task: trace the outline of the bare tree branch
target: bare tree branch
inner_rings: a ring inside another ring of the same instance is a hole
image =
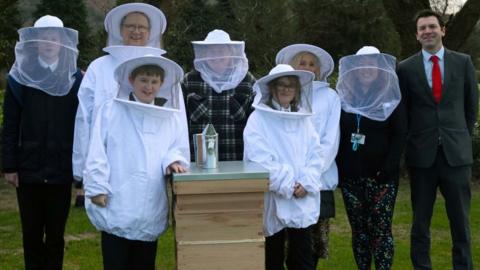
[[[427,0],[383,0],[384,7],[388,15],[391,19],[400,37],[402,48],[401,53],[401,57],[404,58],[410,55],[417,50],[418,50],[419,46],[414,36],[415,32],[415,25],[413,20],[414,16],[419,10],[426,9],[430,9],[430,2]]]
[[[480,0],[468,0],[464,5],[460,11],[450,20],[447,26],[447,33],[444,39],[444,42],[447,47],[454,50],[459,50],[464,44],[472,32],[476,24],[479,20],[480,16]]]

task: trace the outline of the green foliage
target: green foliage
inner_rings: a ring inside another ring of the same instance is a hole
[[[400,48],[399,39],[389,18],[386,16],[382,1],[372,0],[359,1],[355,0],[344,0],[340,1],[334,0],[319,1],[311,0],[293,0],[295,13],[299,19],[299,25],[298,29],[302,30],[304,42],[317,45],[327,50],[336,60],[345,55],[356,53],[355,52],[364,45],[372,45],[377,47],[383,52],[389,53],[395,55],[399,54]]]
[[[20,28],[21,24],[19,19],[20,15],[17,5],[18,0],[2,0],[0,3],[0,32],[2,37],[0,40],[0,71],[9,68],[13,64],[14,60],[14,49],[15,43],[18,38],[17,29]]]
[[[250,70],[258,76],[264,76],[275,64],[275,54],[283,47],[300,41],[300,35],[301,31],[298,31],[296,17],[289,1],[266,0],[262,1],[250,0],[243,1],[237,0],[232,0],[232,6],[236,15],[237,31],[237,36],[246,43],[246,51],[250,66]]]
[[[231,33],[231,28],[232,14],[229,7],[225,1],[220,1],[215,4],[211,4],[206,1],[200,0],[180,0],[173,3],[172,9],[175,10],[174,20],[169,22],[169,26],[168,30],[165,34],[165,48],[168,52],[167,56],[176,61],[183,67],[185,71],[189,71],[193,66],[193,49],[190,41],[203,40],[209,32],[215,29],[221,29]],[[232,40],[237,36],[231,35]]]
[[[474,164],[472,168],[472,174],[475,180],[476,179],[480,179],[480,111],[479,111],[476,124],[473,132],[473,136],[472,140],[473,146],[473,152]],[[480,89],[480,83],[479,86],[479,91]]]
[[[371,0],[362,1],[350,0],[337,1],[333,0],[322,1],[308,0],[289,0],[285,1],[271,0],[258,1],[254,0],[226,0],[218,1],[196,0],[181,0],[173,2],[174,15],[169,17],[169,28],[165,35],[165,42],[168,56],[175,60],[187,70],[191,69],[193,60],[193,53],[190,41],[204,39],[208,32],[214,29],[222,29],[228,32],[233,39],[246,41],[246,51],[250,66],[250,71],[259,76],[266,74],[274,65],[275,54],[283,47],[295,43],[310,43],[324,48],[331,53],[335,59],[354,52],[364,45],[374,45],[384,52],[396,55],[400,50],[398,34],[393,29],[391,21],[387,18],[381,1]]]
[[[165,36],[166,49],[169,57],[175,60],[187,71],[191,69],[194,57],[191,41],[204,39],[209,32],[215,29],[222,29],[229,33],[233,40],[243,40],[246,44],[246,53],[249,60],[250,70],[259,75],[265,75],[274,64],[274,58],[276,53],[280,48],[298,40],[295,25],[294,14],[286,11],[290,10],[288,1],[267,0],[263,1],[249,0],[244,1],[234,0],[213,1],[197,0],[175,1],[172,8],[175,12],[173,19],[169,21],[170,27]]]
[[[462,52],[466,53],[471,56],[472,59],[477,69],[477,78],[480,78],[480,25],[480,20],[475,27],[474,31],[471,34],[462,48]]]
[[[37,8],[33,15],[34,19],[35,20],[47,14],[59,17],[63,22],[65,27],[73,28],[79,32],[79,45],[78,47],[80,52],[78,60],[78,66],[85,69],[91,60],[93,60],[100,53],[95,48],[95,39],[92,39],[92,34],[89,26],[86,20],[87,15],[84,1],[80,0],[76,1],[52,0],[41,0],[37,7]]]

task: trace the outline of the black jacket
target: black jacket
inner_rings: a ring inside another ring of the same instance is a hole
[[[441,101],[437,104],[434,100],[431,89],[428,85],[423,62],[423,56],[420,52],[399,63],[398,75],[407,113],[408,129],[408,134],[406,150],[406,162],[408,166],[422,168],[429,168],[434,162],[440,143],[449,166],[460,166],[471,165],[473,161],[472,146],[472,134],[479,107],[479,97],[475,69],[469,56],[445,49],[444,60],[444,76]]]
[[[339,172],[340,183],[346,179],[356,179],[361,177],[382,178],[377,180],[384,182],[394,182],[398,181],[400,159],[406,139],[407,127],[405,109],[402,101],[386,121],[375,121],[361,116],[360,125],[360,133],[366,136],[364,145],[359,145],[356,151],[352,151],[351,134],[356,132],[356,114],[348,113],[342,110],[340,122],[341,134],[339,149],[336,160]]]
[[[75,75],[76,81],[67,95],[63,96],[52,96],[40,90],[21,85],[14,81],[12,85],[8,84],[5,94],[3,112],[4,116],[2,138],[2,172],[7,173],[18,172],[20,183],[43,183],[54,184],[67,183],[73,181],[72,168],[72,155],[74,122],[78,103],[77,92],[83,76],[79,69]],[[12,86],[15,84],[18,86],[15,91]]]

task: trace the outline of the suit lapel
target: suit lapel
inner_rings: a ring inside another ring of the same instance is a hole
[[[435,103],[434,97],[433,96],[432,89],[429,87],[425,71],[424,61],[423,60],[423,56],[421,52],[419,52],[414,59],[415,63],[414,64],[415,70],[416,68],[415,73],[419,74],[419,85],[423,86],[422,88],[422,92],[426,97],[428,99],[432,102]]]
[[[449,71],[451,71],[450,68],[452,66],[451,59],[452,61],[452,56],[450,51],[445,48],[444,51],[444,75],[442,87],[442,98],[440,102],[440,104],[446,95],[449,88],[448,85],[451,80],[452,72]]]

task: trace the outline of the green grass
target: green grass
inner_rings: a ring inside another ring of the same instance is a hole
[[[90,223],[83,210],[72,207],[70,213],[66,231],[66,247],[64,265],[64,269],[86,269],[91,270],[102,269],[99,235]],[[8,186],[0,178],[0,269],[23,269],[23,254],[21,240],[21,230],[14,189]],[[320,261],[318,269],[356,269],[351,249],[351,234],[340,192],[336,191],[337,216],[332,222],[330,241],[330,259]],[[409,234],[411,219],[410,201],[408,184],[402,183],[398,195],[394,218],[395,256],[393,269],[412,269],[409,258]],[[452,269],[450,252],[451,244],[448,222],[444,208],[444,201],[439,193],[436,204],[432,225],[432,260],[434,269]],[[472,194],[471,223],[474,268],[480,268],[480,217],[480,183],[472,185],[473,190]],[[160,239],[158,248],[157,261],[157,269],[164,270],[174,269],[174,247],[172,230],[170,228]]]

